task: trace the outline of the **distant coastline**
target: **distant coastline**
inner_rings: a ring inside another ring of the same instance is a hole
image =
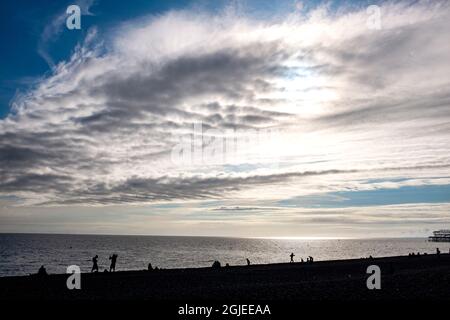
[[[214,235],[171,235],[149,234],[119,234],[97,233],[62,233],[58,232],[54,233],[48,232],[0,232],[0,235],[49,235],[72,236],[113,236],[122,237],[120,236],[129,237],[166,237],[170,238],[174,237],[183,238],[220,238],[243,239],[255,239],[278,240],[366,240],[389,239],[428,239],[429,235],[417,236],[395,236],[383,237],[379,236],[369,237],[335,237],[319,236],[315,237],[301,236],[250,236],[246,237],[242,236]]]

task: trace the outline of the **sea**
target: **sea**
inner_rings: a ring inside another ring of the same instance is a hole
[[[357,239],[279,239],[203,237],[98,235],[27,234],[26,234],[0,234],[0,277],[8,276],[29,275],[37,272],[40,266],[44,265],[48,273],[65,273],[69,265],[78,265],[82,272],[90,272],[92,265],[92,257],[97,254],[100,271],[109,268],[109,256],[115,252],[118,256],[116,270],[144,270],[150,262],[153,267],[168,268],[209,267],[216,259],[223,265],[245,265],[247,257],[254,264],[276,263],[289,262],[291,251],[295,254],[295,260],[305,259],[309,256],[314,257],[314,261],[356,258],[407,255],[411,252],[435,253],[438,246],[443,254],[450,251],[450,243],[438,243],[428,242],[426,238]]]

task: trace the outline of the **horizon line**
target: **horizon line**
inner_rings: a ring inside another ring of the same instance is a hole
[[[8,234],[19,235],[68,235],[91,236],[120,236],[163,237],[183,237],[206,238],[221,238],[244,239],[256,239],[279,240],[350,240],[367,239],[365,240],[374,239],[397,239],[420,238],[428,238],[428,236],[397,236],[383,237],[379,236],[367,237],[350,237],[340,236],[336,237],[330,236],[247,236],[249,237],[241,236],[228,236],[206,235],[172,235],[150,234],[120,234],[98,233],[71,233],[49,232],[4,232],[0,231],[0,235]]]

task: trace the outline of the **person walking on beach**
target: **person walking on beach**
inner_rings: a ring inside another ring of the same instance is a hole
[[[112,272],[114,271],[115,272],[116,261],[117,261],[118,256],[117,254],[113,254],[113,255],[109,257],[109,260],[111,260],[111,262],[109,271]]]
[[[436,248],[436,253],[438,257],[440,257],[440,253],[441,253],[439,248]]]
[[[246,262],[247,260],[247,266],[251,266],[249,265],[251,264],[249,259],[247,257]]]
[[[291,253],[290,256],[290,262],[293,263],[294,261],[294,255],[295,257],[294,253]]]
[[[96,255],[96,256],[92,258],[93,265],[91,271],[92,272],[98,272],[99,268],[98,267],[98,255]]]

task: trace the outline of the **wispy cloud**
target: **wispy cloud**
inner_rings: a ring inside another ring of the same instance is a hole
[[[66,20],[68,16],[66,12],[65,8],[62,8],[60,13],[54,16],[50,22],[45,26],[39,38],[37,51],[39,55],[43,58],[52,69],[55,67],[55,62],[52,57],[49,51],[49,46],[57,40],[60,36],[66,24]],[[77,0],[74,4],[79,6],[81,11],[81,15],[94,15],[89,9],[95,4],[95,0]]]

